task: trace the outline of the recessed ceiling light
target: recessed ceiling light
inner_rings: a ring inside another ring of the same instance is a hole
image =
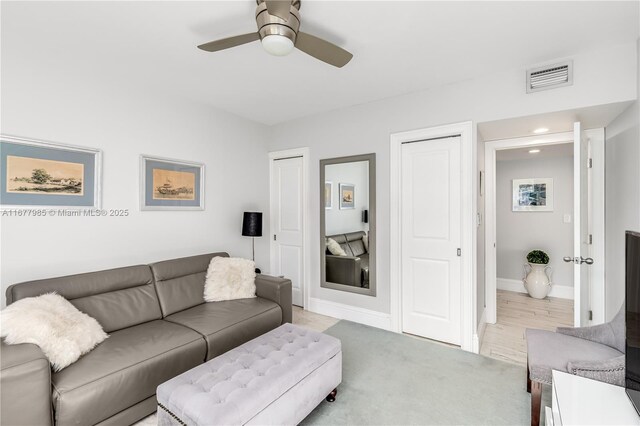
[[[534,134],[541,134],[545,133],[549,131],[549,129],[544,127],[540,127],[542,128],[538,128],[533,131]]]
[[[529,150],[529,153],[536,154],[534,153],[538,153],[542,150],[538,149],[533,149]]]

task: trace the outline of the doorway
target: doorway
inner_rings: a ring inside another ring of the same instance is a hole
[[[270,261],[271,275],[278,276],[284,276],[292,281],[292,302],[294,306],[304,307],[308,305],[308,282],[309,258],[307,226],[308,196],[308,148],[303,148],[269,153],[270,169]]]
[[[579,123],[575,123],[573,132],[569,132],[485,142],[486,191],[485,195],[486,237],[485,241],[486,327],[480,353],[523,364],[526,359],[526,349],[523,337],[525,327],[554,330],[557,326],[583,326],[604,322],[604,129],[582,131]],[[532,250],[542,250],[533,254],[528,258]],[[551,284],[542,286],[548,279]],[[532,270],[540,270],[533,276]]]

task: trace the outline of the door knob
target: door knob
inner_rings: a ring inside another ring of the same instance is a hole
[[[595,261],[591,258],[583,258],[582,256],[573,258],[568,256],[563,258],[563,261],[570,263],[581,264],[585,263],[588,265],[592,265]]]

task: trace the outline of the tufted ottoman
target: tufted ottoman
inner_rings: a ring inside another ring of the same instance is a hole
[[[190,370],[162,384],[157,389],[158,425],[187,425],[298,424],[326,397],[331,402],[335,397],[336,389],[342,378],[342,361],[341,342],[336,338],[287,323],[228,352]]]

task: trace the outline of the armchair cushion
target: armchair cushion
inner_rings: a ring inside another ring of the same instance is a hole
[[[569,362],[587,361],[596,362],[601,362],[622,356],[621,352],[609,346],[576,337],[544,330],[526,329],[528,362],[531,380],[551,384],[552,378],[552,369],[569,373],[568,366]]]

